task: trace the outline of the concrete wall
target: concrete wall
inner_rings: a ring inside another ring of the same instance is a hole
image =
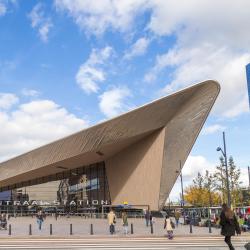
[[[111,196],[112,204],[122,204],[126,200],[129,204],[140,205],[150,205],[150,209],[157,210],[158,208],[158,197],[160,189],[160,180],[162,164],[164,140],[165,133],[163,128],[159,131],[155,132],[112,157],[105,162],[107,171],[108,182]]]

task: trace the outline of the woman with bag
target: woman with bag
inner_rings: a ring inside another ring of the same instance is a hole
[[[109,226],[110,234],[114,234],[115,233],[115,229],[116,217],[114,212],[112,208],[111,207],[110,213],[109,211],[107,218],[108,216],[108,222]]]
[[[241,234],[241,231],[238,222],[234,213],[226,204],[223,204],[222,207],[222,211],[220,217],[221,233],[224,237],[225,235],[225,241],[227,245],[228,245],[230,250],[234,250],[235,249],[232,244],[231,241],[231,236],[234,236],[236,231],[237,234]]]
[[[168,239],[173,239],[173,230],[175,226],[174,223],[173,223],[168,215],[166,215],[164,225],[164,229],[168,230],[167,231],[167,235]]]

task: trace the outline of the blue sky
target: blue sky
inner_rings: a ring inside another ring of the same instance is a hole
[[[187,3],[173,0],[132,0],[72,1],[62,0],[48,1],[0,0],[0,160],[4,160],[119,114],[190,85],[208,79],[215,79],[220,82],[222,90],[217,102],[196,143],[184,168],[184,178],[186,186],[198,172],[207,168],[212,171],[220,156],[215,149],[222,144],[222,130],[226,131],[229,155],[233,155],[236,163],[242,170],[242,180],[247,184],[246,168],[250,163],[249,151],[250,131],[250,124],[245,67],[250,61],[250,17],[249,13],[250,1],[240,0],[228,6],[228,1],[191,0]],[[177,199],[180,188],[178,182],[172,191],[171,199]]]

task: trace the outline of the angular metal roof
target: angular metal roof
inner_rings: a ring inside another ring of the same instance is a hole
[[[190,106],[190,100],[195,100],[198,95],[200,99],[204,94],[204,104],[199,107],[198,111],[193,113],[191,118],[194,122],[202,114],[202,119],[199,123],[198,132],[193,135],[192,144],[188,150],[188,154],[209,112],[215,101],[220,89],[219,85],[216,81],[208,80],[177,92],[168,96],[164,97],[114,118],[83,130],[79,132],[28,152],[7,161],[0,163],[0,188],[4,188],[30,180],[50,175],[61,172],[63,168],[72,169],[81,166],[86,165],[105,160],[144,137],[164,127],[169,124],[167,128],[171,125],[172,118],[180,119],[178,115],[188,103]]]

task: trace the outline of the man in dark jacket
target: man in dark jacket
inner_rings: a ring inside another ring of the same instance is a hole
[[[222,207],[222,211],[220,217],[221,233],[224,237],[225,235],[225,241],[229,247],[230,250],[234,250],[235,249],[232,244],[231,241],[231,236],[234,236],[236,231],[237,235],[241,233],[239,225],[235,215],[231,209],[225,204],[223,204]]]

